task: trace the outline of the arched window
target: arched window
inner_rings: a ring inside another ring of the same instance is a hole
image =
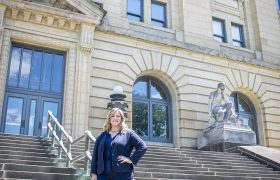
[[[169,93],[166,88],[162,82],[154,78],[150,77],[140,77],[135,83],[133,87],[132,118],[132,126],[133,130],[145,140],[150,141],[171,142],[171,99]]]
[[[233,92],[230,97],[230,100],[233,102],[236,113],[237,114],[238,114],[240,118],[244,121],[244,125],[249,126],[256,134],[257,142],[258,144],[258,135],[257,126],[256,115],[255,110],[252,104],[248,98],[244,95],[240,93],[234,92]]]

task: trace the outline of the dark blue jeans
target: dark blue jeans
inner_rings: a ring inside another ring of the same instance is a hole
[[[133,172],[123,173],[119,173],[110,171],[112,172],[108,173],[102,173],[102,174],[97,176],[97,180],[133,180],[134,178],[134,174]]]

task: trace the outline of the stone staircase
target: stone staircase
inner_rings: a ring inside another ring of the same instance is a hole
[[[252,179],[268,179],[266,180],[280,179],[280,172],[267,167],[244,156],[241,156],[237,153],[212,152],[187,149],[166,148],[162,147],[150,146],[146,154],[137,167],[135,175],[137,180],[152,179],[197,179],[202,180],[206,179],[213,180],[229,180]]]
[[[57,162],[57,158],[53,155],[47,153],[46,149],[50,144],[44,144],[45,141],[38,137],[21,136],[15,135],[4,134],[0,134],[0,180],[21,179],[29,179],[52,180],[74,180],[81,179],[81,175],[82,171],[72,168],[65,168],[63,163]]]
[[[237,153],[229,153],[202,151],[187,149],[182,149],[153,146],[149,146],[147,152],[135,169],[135,180],[168,180],[172,179],[181,180],[191,179],[202,180],[241,180],[245,179],[272,180],[280,179],[280,172],[276,171],[248,158]],[[56,180],[89,179],[89,177],[85,177],[81,175],[83,171],[80,169],[84,161],[80,161],[74,164],[75,168],[65,168],[63,162],[57,162],[56,156],[49,154],[46,150],[49,145],[47,141],[37,137],[18,136],[14,135],[0,134],[0,180],[5,179],[33,179]],[[84,148],[81,143],[72,147],[72,151],[74,157],[83,151]]]

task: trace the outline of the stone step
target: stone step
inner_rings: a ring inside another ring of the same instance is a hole
[[[17,151],[4,150],[0,150],[0,155],[19,155],[19,154],[23,156],[27,156],[42,157],[46,157],[53,158],[56,156],[52,154],[47,154],[43,152],[35,152],[23,151],[19,151],[15,150]]]
[[[202,168],[201,166],[199,167],[188,166],[182,165],[173,166],[160,164],[152,164],[154,163],[148,164],[141,164],[141,162],[135,167],[136,171],[138,168],[151,168],[166,169],[185,170],[200,171],[208,171],[208,168]]]
[[[4,138],[0,138],[0,144],[7,142],[10,143],[15,143],[30,144],[37,145],[41,145],[43,142],[39,140],[31,140],[27,139],[29,140],[23,139],[12,139]]]
[[[234,158],[230,159],[231,158],[214,157],[213,158],[209,157],[208,158],[206,157],[202,158],[204,157],[201,158],[195,157],[186,156],[185,159],[186,159],[194,161],[207,161],[222,162],[248,162],[246,163],[256,162],[253,160],[248,158],[238,159]]]
[[[51,173],[36,172],[18,171],[6,170],[5,173],[6,178],[11,178],[26,179],[30,179],[55,180],[78,180],[80,176],[77,174],[69,174]]]
[[[34,136],[21,135],[9,134],[5,134],[1,133],[0,135],[0,139],[3,138],[11,138],[20,139],[24,139],[29,140],[27,139],[32,140],[37,140],[44,139],[42,137]]]
[[[163,157],[153,157],[146,156],[142,157],[141,161],[154,161],[163,162],[161,161],[165,162],[169,162],[184,163],[195,163],[197,162],[193,160],[189,160],[184,158],[176,158],[178,159]]]
[[[159,160],[161,159],[165,160],[169,161],[180,160],[178,161],[182,160],[192,162],[201,161],[201,162],[205,161],[209,161],[210,159],[208,158],[196,158],[180,156],[169,156],[159,155],[155,155],[145,154],[143,158],[147,158],[147,159],[151,158]],[[216,162],[242,162],[240,160],[233,159],[219,158],[214,158],[213,160],[212,158],[211,161]],[[256,162],[248,158],[244,158],[242,161],[243,162],[247,163],[251,163],[254,162],[254,163]],[[168,160],[167,159],[168,156]]]
[[[274,169],[270,168],[262,167],[264,168],[259,168],[247,169],[249,168],[245,169],[244,168],[240,169],[236,169],[238,168],[233,169],[219,168],[209,168],[208,167],[209,171],[220,172],[225,172],[238,173],[238,172],[242,173],[246,172],[251,173],[257,172],[255,173],[270,174],[275,174],[273,173],[277,172],[272,170]]]
[[[228,156],[230,157],[219,155],[221,156],[215,155],[208,155],[200,154],[202,155],[196,154],[190,154],[181,152],[181,154],[187,157],[197,158],[206,159],[212,158],[213,159],[221,159],[236,160],[242,160],[240,161],[244,160],[249,159],[248,157],[239,155],[235,157],[236,156]]]
[[[155,178],[176,179],[187,179],[206,180],[234,180],[257,179],[259,180],[261,178],[257,177],[253,177],[235,176],[227,176],[213,175],[209,175],[187,174],[171,173],[153,172],[154,173],[146,172],[140,172],[136,171],[135,174],[135,176],[151,178]],[[274,180],[280,179],[280,178],[276,177],[265,177],[268,179]],[[263,179],[262,177],[261,179]]]
[[[178,152],[181,152],[186,154],[190,154],[205,155],[209,155],[209,156],[213,155],[217,156],[230,157],[240,157],[240,154],[238,153],[221,152],[209,151],[196,150],[186,149],[177,149]]]
[[[15,147],[19,149],[24,148],[31,148],[38,149],[42,149],[46,148],[46,147],[39,144],[34,144],[36,145],[32,144],[23,144],[19,143],[7,142],[1,142],[0,148],[3,146],[8,147],[6,146]]]
[[[140,171],[143,172],[155,172],[170,173],[174,173],[178,174],[176,173],[185,174],[200,174],[211,175],[215,175],[215,172],[211,171],[213,172],[209,171],[205,170],[206,171],[200,171],[196,170],[196,171],[191,170],[187,170],[171,169],[167,169],[155,168],[151,168],[137,167],[136,170],[140,172]]]
[[[183,164],[190,165],[195,164],[219,166],[223,165],[227,165],[229,164],[233,166],[248,166],[255,167],[264,166],[258,162],[253,161],[249,162],[242,162],[234,161],[236,162],[226,161],[221,161],[223,162],[215,161],[211,161],[207,160],[203,161],[193,161],[181,159],[181,160],[174,159],[176,160],[164,158],[150,158],[144,157],[141,159],[141,163],[149,162],[153,162],[157,164],[177,164]]]
[[[12,164],[4,164],[1,169],[4,170],[20,171],[24,171],[29,172],[27,171],[34,172],[38,172],[53,173],[70,174],[81,174],[82,172],[82,170],[80,169],[68,168],[62,167],[44,166],[30,165],[26,165]]]
[[[236,173],[228,172],[217,172],[216,175],[225,176],[234,176],[249,177],[260,177],[275,178],[280,178],[280,174],[278,172],[272,173],[274,174],[270,174],[254,173],[249,173],[251,172],[243,173],[238,172],[240,173],[238,173],[234,172]]]
[[[46,151],[44,147],[38,148],[34,148],[26,146],[27,147],[20,147],[20,148],[16,146],[6,146],[1,144],[0,146],[0,150],[6,150],[13,151],[28,152],[34,152],[41,153],[45,153]]]
[[[25,160],[9,159],[0,159],[0,163],[4,164],[5,163],[14,164],[29,165],[47,166],[56,166],[56,163],[52,162],[39,161],[29,160]]]
[[[15,178],[17,179],[13,178],[1,178],[0,176],[0,180],[36,180],[34,179],[21,179]]]
[[[17,160],[36,161],[54,162],[55,160],[55,158],[47,157],[30,156],[24,156],[20,154],[18,155],[4,154],[0,154],[0,159],[13,159]]]
[[[197,161],[198,164],[211,165],[225,165],[230,164],[234,166],[249,166],[253,167],[264,166],[258,162],[254,161],[248,162],[239,161],[241,162],[235,161],[234,162],[228,161],[221,161],[223,162],[215,161],[206,160],[202,161]]]
[[[177,166],[188,166],[199,167],[203,167],[201,166],[203,165],[199,164],[184,162],[176,162],[160,161],[148,160],[141,159],[141,162],[139,162],[143,165],[148,164],[152,164],[156,165],[158,164],[162,165]]]

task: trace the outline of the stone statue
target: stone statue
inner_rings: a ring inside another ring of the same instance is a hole
[[[233,104],[229,99],[224,92],[225,88],[225,84],[223,82],[219,82],[216,90],[210,93],[209,98],[209,113],[210,117],[209,122],[209,126],[205,129],[198,135],[197,140],[197,148],[201,150],[227,151],[231,151],[233,147],[235,147],[242,145],[256,145],[256,134],[249,126],[245,125],[243,119],[238,116],[235,112]]]
[[[221,121],[223,120],[224,122],[228,121],[231,116],[236,116],[235,112],[234,111],[232,102],[230,101],[224,92],[225,88],[225,84],[223,82],[219,82],[216,90],[210,93],[209,98],[209,112],[210,118],[212,118],[217,121]]]

